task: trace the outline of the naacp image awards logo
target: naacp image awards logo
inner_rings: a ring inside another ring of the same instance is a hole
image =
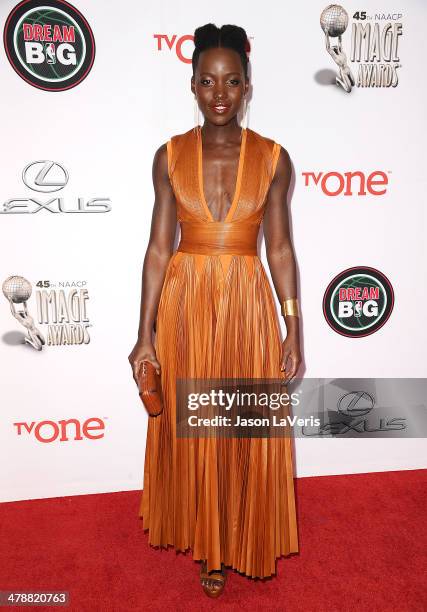
[[[322,12],[320,18],[320,25],[324,33],[326,50],[336,65],[337,69],[335,80],[336,84],[349,94],[354,86],[365,88],[395,88],[398,84],[399,70],[401,66],[399,54],[399,42],[402,32],[401,13],[377,12],[369,14],[365,11],[357,11],[352,15],[353,21],[347,38],[343,40],[344,36],[349,28],[349,15],[343,6],[335,4],[330,4]],[[350,65],[347,54],[350,49]]]
[[[29,308],[28,303],[32,294],[32,285],[25,277],[18,275],[11,275],[3,281],[2,290],[4,296],[9,303],[11,314],[25,329],[26,333],[23,338],[23,343],[31,346],[40,352],[44,345],[51,346],[86,346],[90,341],[89,329],[92,325],[87,314],[87,303],[89,296],[85,281],[62,281],[54,282],[47,280],[41,280],[36,283],[37,289],[35,293],[37,312],[37,326],[30,310],[34,310],[34,305]],[[46,337],[40,329],[40,324],[46,328]]]

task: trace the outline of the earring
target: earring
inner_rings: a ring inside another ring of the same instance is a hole
[[[197,129],[200,123],[200,110],[198,105],[196,96],[194,94],[194,130],[198,130]]]
[[[248,106],[246,96],[245,96],[243,100],[243,108],[241,126],[243,128],[247,128],[248,126]]]

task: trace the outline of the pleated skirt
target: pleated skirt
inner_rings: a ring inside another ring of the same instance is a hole
[[[259,256],[199,255],[176,251],[169,262],[160,299],[156,324],[155,349],[161,368],[164,410],[158,417],[149,417],[144,470],[144,485],[139,512],[144,529],[148,529],[150,545],[161,547],[173,546],[178,551],[192,550],[193,560],[207,559],[208,571],[220,568],[222,563],[248,576],[262,578],[275,574],[276,558],[298,551],[293,472],[292,439],[288,437],[266,438],[176,438],[176,378],[283,378],[280,368],[281,334],[271,286]]]

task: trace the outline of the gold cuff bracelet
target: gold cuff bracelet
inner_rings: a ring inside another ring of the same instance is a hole
[[[296,298],[288,298],[290,299],[285,299],[282,304],[282,313],[285,317],[289,315],[299,317],[299,312],[298,299]]]

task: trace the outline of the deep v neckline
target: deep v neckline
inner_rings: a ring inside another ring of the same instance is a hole
[[[215,219],[214,218],[205,198],[204,190],[203,169],[203,147],[201,131],[201,127],[199,124],[197,131],[197,145],[198,177],[200,197],[203,206],[210,221],[216,223],[225,223],[230,221],[238,202],[240,194],[243,167],[245,156],[246,147],[247,129],[242,127],[240,148],[237,172],[233,198],[229,209],[224,219],[220,221]]]

